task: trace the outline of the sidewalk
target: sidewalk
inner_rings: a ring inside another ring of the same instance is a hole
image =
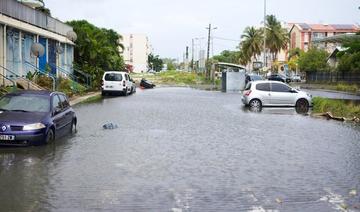
[[[70,99],[70,105],[73,106],[82,102],[92,97],[94,97],[98,95],[102,95],[101,94],[100,92],[90,92],[83,96],[75,96],[71,98]]]

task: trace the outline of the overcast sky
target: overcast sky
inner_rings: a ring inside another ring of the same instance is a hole
[[[169,57],[182,60],[183,54],[187,45],[191,48],[191,39],[197,37],[207,37],[207,32],[205,28],[210,23],[219,29],[214,30],[214,36],[229,39],[225,40],[214,39],[214,53],[216,54],[225,49],[233,50],[239,44],[235,40],[239,40],[245,27],[253,25],[259,26],[263,18],[263,0],[224,0],[220,1],[208,0],[126,0],[45,0],[46,7],[50,9],[53,16],[63,21],[85,19],[99,27],[112,28],[121,34],[136,33],[143,33],[147,34],[154,49],[154,53],[164,57]],[[276,15],[279,20],[289,22],[323,23],[354,24],[360,23],[360,0],[267,0],[267,13]],[[205,47],[206,39],[196,42],[197,46]]]

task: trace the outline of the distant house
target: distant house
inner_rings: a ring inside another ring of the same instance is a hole
[[[302,50],[307,51],[312,44],[312,42],[316,40],[348,33],[355,33],[359,31],[360,27],[355,25],[349,24],[317,24],[297,23],[293,23],[289,33],[290,35],[290,49],[298,48]],[[317,46],[325,49],[330,53],[334,51],[337,45],[333,43],[324,42]]]
[[[330,67],[334,68],[337,67],[338,63],[338,59],[337,55],[339,52],[347,50],[346,48],[340,47],[336,47],[331,53],[327,59],[327,61],[330,66]]]
[[[73,29],[72,27],[35,9],[35,7],[42,6],[42,1],[30,0],[25,1],[7,0],[0,0],[0,74],[3,76],[26,76],[29,71],[33,72],[35,69],[51,71],[54,75],[58,74],[59,70],[65,70],[71,74],[73,70],[74,44],[67,36]],[[34,43],[38,43],[42,44],[45,50],[45,54],[38,58],[31,53],[31,48]]]

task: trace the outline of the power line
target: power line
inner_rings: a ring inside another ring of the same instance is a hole
[[[220,40],[223,40],[237,42],[241,42],[241,40],[232,39],[228,38],[218,37],[213,36],[213,38]]]

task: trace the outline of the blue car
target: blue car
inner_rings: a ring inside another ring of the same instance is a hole
[[[26,90],[7,94],[0,98],[0,145],[13,146],[25,146],[46,144],[52,142],[57,138],[66,134],[73,133],[76,131],[77,118],[75,112],[71,107],[65,94],[59,92],[43,91],[30,91]]]

